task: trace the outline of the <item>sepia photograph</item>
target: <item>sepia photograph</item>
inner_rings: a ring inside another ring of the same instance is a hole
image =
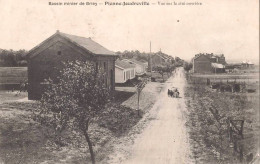
[[[203,164],[260,164],[259,55],[259,0],[19,0],[0,0],[0,160],[0,164]]]

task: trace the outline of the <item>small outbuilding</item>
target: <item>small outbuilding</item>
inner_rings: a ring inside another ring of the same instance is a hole
[[[241,67],[242,69],[253,68],[254,66],[254,64],[252,62],[248,61],[244,61],[241,63]]]
[[[136,67],[135,68],[136,75],[143,75],[146,71],[146,65],[143,63],[134,59],[123,59],[122,61],[126,62],[130,64],[132,64]]]
[[[57,31],[57,32],[48,38],[28,52],[27,56],[28,62],[28,99],[34,99],[32,100],[40,99],[46,85],[44,82],[44,79],[53,78],[57,77],[58,73],[62,68],[62,62],[78,60],[85,61],[91,61],[95,63],[97,70],[98,68],[102,71],[106,73],[106,75],[104,78],[104,83],[109,89],[114,90],[115,86],[115,63],[116,57],[115,53],[107,49],[101,45],[97,43],[90,38],[82,37],[68,34]]]
[[[128,80],[130,80],[134,78],[135,78],[135,66],[134,64],[130,64],[127,62],[122,61],[120,60],[116,60],[115,65],[115,83],[124,83]]]
[[[223,64],[217,63],[211,63],[213,71],[212,69],[212,72],[217,73],[225,73],[225,66]]]

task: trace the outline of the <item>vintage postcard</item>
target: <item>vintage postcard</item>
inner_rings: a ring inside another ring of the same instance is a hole
[[[218,164],[260,164],[259,73],[259,0],[253,0],[66,0],[0,0],[0,160],[0,164],[28,164],[32,163],[53,164],[95,163],[110,164],[201,164]]]

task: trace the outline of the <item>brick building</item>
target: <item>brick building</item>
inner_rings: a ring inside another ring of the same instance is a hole
[[[218,55],[212,54],[214,53],[209,54],[209,53],[204,54],[200,53],[201,54],[196,54],[194,58],[192,59],[193,67],[193,72],[196,73],[221,73],[225,72],[225,64],[226,66],[225,56],[222,54]]]
[[[217,55],[212,53],[210,54],[205,54],[210,60],[212,63],[217,63],[225,65],[226,63],[224,54],[221,54]]]
[[[192,59],[193,69],[193,73],[211,73],[212,71],[211,61],[209,57],[203,54],[199,54],[197,55]]]
[[[43,92],[44,86],[44,79],[49,78],[53,78],[57,77],[58,71],[63,68],[61,62],[77,60],[86,61],[93,61],[102,71],[106,72],[106,76],[104,80],[106,86],[112,90],[114,90],[115,84],[115,65],[116,55],[111,51],[105,48],[91,39],[92,38],[88,38],[72,35],[67,34],[57,31],[57,32],[45,40],[40,44],[28,52],[27,56],[28,62],[28,99],[40,99]]]

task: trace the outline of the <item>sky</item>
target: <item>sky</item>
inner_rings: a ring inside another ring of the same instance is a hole
[[[47,4],[50,2],[64,2],[68,0],[0,0],[0,49],[24,49],[29,50],[34,47],[53,34],[58,30],[65,33],[86,37],[90,37],[97,42],[112,51],[137,50],[144,52],[150,52],[150,40],[152,44],[152,52],[158,52],[159,50],[172,56],[176,56],[189,61],[196,53],[209,53],[224,54],[227,61],[238,61],[249,60],[255,63],[259,62],[259,0],[197,0],[203,4],[199,6],[162,6],[158,5],[140,6],[107,6],[103,5],[93,6],[52,6]],[[176,2],[197,2],[193,0],[175,0]],[[145,2],[156,3],[159,0],[148,0]],[[111,2],[125,1],[123,0],[107,0]],[[158,2],[174,2],[170,0],[162,0]],[[82,2],[79,0],[72,0],[69,2]],[[106,0],[98,0],[98,2],[104,3]],[[141,0],[135,0],[136,2]]]

